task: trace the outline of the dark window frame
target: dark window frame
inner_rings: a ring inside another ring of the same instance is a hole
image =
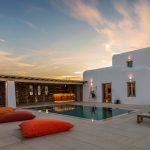
[[[132,68],[133,66],[133,60],[128,60],[127,62],[127,66],[128,68]]]

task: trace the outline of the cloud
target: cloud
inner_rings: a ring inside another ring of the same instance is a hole
[[[75,73],[75,74],[79,75],[83,73],[84,72],[77,71],[73,73]]]
[[[116,27],[114,29],[110,29],[106,26],[102,32],[106,37],[108,41],[108,43],[113,43],[112,45],[112,49],[117,49],[121,51],[127,51],[130,49],[136,49],[149,46],[150,45],[149,40],[150,42],[150,28],[149,30],[148,25],[150,22],[150,2],[146,0],[143,0],[141,4],[141,1],[136,1],[138,2],[132,5],[127,3],[127,0],[126,2],[118,1],[114,1],[114,5],[119,15],[121,15],[121,19],[120,19],[115,23]]]
[[[28,8],[30,9],[27,9],[26,13],[27,11],[27,13],[36,12],[36,13],[39,12],[43,12],[47,11],[43,8],[39,6],[35,5],[32,6]]]
[[[26,72],[28,72],[28,70],[30,70],[35,67],[35,66],[31,64],[25,63],[23,59],[18,56],[15,55],[9,52],[7,52],[4,50],[0,50],[0,63],[1,73],[9,73],[9,74],[13,73],[22,75],[23,74]]]
[[[7,42],[5,40],[0,38],[0,42],[5,43],[3,42]]]
[[[0,66],[3,72],[13,72],[22,74],[26,75],[37,76],[45,76],[59,78],[63,78],[67,76],[73,78],[75,77],[80,78],[82,74],[83,70],[96,68],[101,67],[109,66],[111,64],[111,60],[112,54],[140,48],[149,46],[150,44],[150,1],[148,0],[140,0],[134,1],[135,3],[130,2],[130,4],[128,0],[120,1],[122,0],[112,0],[112,6],[117,14],[116,20],[109,19],[100,8],[100,1],[96,0],[55,0],[54,2],[61,11],[79,21],[85,22],[92,28],[94,32],[98,33],[96,38],[92,35],[92,41],[87,42],[84,47],[76,51],[71,47],[73,47],[72,43],[67,38],[67,41],[56,41],[56,46],[52,46],[57,49],[48,48],[50,49],[33,49],[25,50],[25,54],[21,56],[17,56],[12,53],[7,53],[3,50],[0,51]],[[38,28],[32,22],[23,20],[22,22],[29,27],[34,29]],[[40,8],[32,7],[33,11],[40,11]]]
[[[20,21],[30,28],[35,29],[37,29],[36,25],[29,21],[24,20],[20,20]]]
[[[97,56],[98,60],[99,61],[93,61],[93,57],[95,60],[94,54],[95,54],[97,50],[92,50],[92,54],[89,50],[90,55],[85,55],[85,53],[81,51],[80,55],[85,57],[79,57],[79,53],[70,51],[67,54],[62,51],[57,50],[49,48],[50,49],[30,49],[22,51],[22,53],[18,55],[18,54],[10,52],[7,51],[9,50],[1,49],[0,52],[0,62],[1,74],[13,74],[20,75],[35,76],[66,79],[67,78],[63,76],[69,76],[69,79],[82,79],[82,72],[87,68],[90,66],[92,68],[96,68],[100,64],[99,60],[99,56]],[[105,62],[102,62],[101,65],[106,65],[106,59],[105,58]],[[98,52],[97,55],[101,55]]]
[[[84,0],[57,0],[54,2],[60,3],[60,1],[61,1],[63,5],[60,6],[64,6],[64,8],[60,7],[59,8],[64,11],[65,13],[70,15],[75,18],[88,23],[90,25],[98,32],[99,32],[99,29],[102,28],[107,25],[108,27],[112,28],[114,27],[114,23],[106,19],[103,15],[99,10],[97,6],[98,2],[94,1],[96,0],[90,1],[89,0],[86,4]],[[67,10],[70,12],[66,12]]]
[[[100,35],[104,40],[103,44],[105,48],[105,50],[113,53],[114,52],[118,52],[127,51],[130,49],[135,49],[149,46],[150,44],[150,30],[149,26],[150,22],[150,1],[146,0],[138,0],[134,3],[130,3],[126,0],[122,1],[118,0],[113,0],[113,6],[120,17],[114,20],[111,20],[107,18],[106,17],[103,13],[103,11],[98,8],[98,0],[96,1],[91,1],[94,3],[87,3],[83,0],[60,0],[63,4],[64,8],[64,10],[68,10],[68,14],[78,20],[83,21],[90,25],[94,30],[100,34]]]
[[[54,78],[58,78],[65,79],[64,75],[65,76],[69,76],[69,79],[81,79],[81,75],[74,75],[74,71],[77,69],[76,66],[77,62],[75,61],[78,59],[77,56],[71,56],[71,52],[68,56],[65,56],[61,51],[58,56],[58,51],[57,51],[50,49],[31,49],[27,50],[20,55],[16,54],[17,53],[8,52],[8,50],[4,49],[0,49],[0,62],[1,74],[8,74],[21,75],[47,77]]]

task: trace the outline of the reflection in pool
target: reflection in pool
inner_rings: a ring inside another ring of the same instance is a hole
[[[131,110],[120,109],[116,108],[101,107],[89,106],[73,105],[58,105],[56,106],[48,106],[38,107],[30,108],[30,109],[39,111],[40,112],[51,113],[55,113],[67,115],[77,117],[90,119],[95,120],[101,120],[113,117],[119,115],[131,112]]]

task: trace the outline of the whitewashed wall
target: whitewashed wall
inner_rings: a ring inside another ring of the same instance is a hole
[[[89,101],[91,100],[89,94],[90,96],[90,80],[93,79],[93,86],[97,86],[97,97],[96,101],[101,102],[102,102],[102,84],[105,83],[112,83],[112,102],[113,104],[116,99],[122,100],[120,101],[125,104],[129,104],[150,105],[150,95],[149,97],[150,89],[150,69],[146,67],[135,67],[130,69],[126,68],[116,67],[108,67],[110,68],[105,68],[94,70],[84,72],[83,77],[84,81],[89,81],[84,85],[83,90],[83,101]],[[127,90],[128,74],[131,74],[131,72],[134,76],[133,80],[136,81],[136,97],[127,97]]]
[[[114,67],[108,67],[110,68],[105,68],[93,70],[84,72],[83,74],[83,78],[85,81],[89,81],[84,85],[83,90],[83,99],[84,101],[88,101],[92,100],[90,98],[90,81],[92,78],[93,82],[93,86],[96,86],[97,88],[97,96],[96,101],[102,102],[102,96],[103,98],[102,91],[102,83],[112,83],[112,92],[116,92],[114,91],[116,88],[114,89],[113,87],[115,82],[116,85],[117,81],[120,81],[120,72],[121,74],[120,69],[122,68]]]
[[[133,66],[149,66],[150,68],[150,47],[146,48],[145,48],[129,52],[118,54],[113,56],[112,61],[112,66],[117,66],[126,67],[126,62],[128,58],[128,56],[132,56],[133,58]]]
[[[150,95],[149,97],[150,89],[150,72],[149,68],[143,67],[138,67],[133,69],[132,68],[132,72],[134,75],[134,81],[136,81],[136,97],[127,97],[127,87],[123,85],[122,88],[120,96],[120,99],[124,102],[122,103],[129,104],[133,104],[146,105],[150,105]],[[126,78],[125,78],[130,72],[131,74],[131,70],[129,73],[128,68],[127,70],[123,70],[122,73],[122,81],[125,82],[126,82]],[[116,94],[119,95],[119,93]]]

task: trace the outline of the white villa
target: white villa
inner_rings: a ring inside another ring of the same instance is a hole
[[[114,55],[112,59],[112,67],[103,68],[92,70],[85,71],[83,74],[83,81],[65,80],[51,79],[47,78],[27,77],[16,76],[8,75],[0,75],[0,106],[9,106],[16,107],[16,106],[33,104],[49,102],[54,102],[58,101],[62,102],[77,101],[83,101],[87,102],[92,101],[107,103],[115,103],[145,105],[150,105],[150,48],[146,48],[138,50]]]
[[[114,55],[112,58],[112,66],[110,67],[103,68],[85,71],[83,75],[83,80],[89,82],[84,83],[83,88],[83,100],[86,101],[94,100],[98,102],[111,103],[116,103],[129,104],[146,105],[150,105],[150,47],[146,48],[119,54]]]

